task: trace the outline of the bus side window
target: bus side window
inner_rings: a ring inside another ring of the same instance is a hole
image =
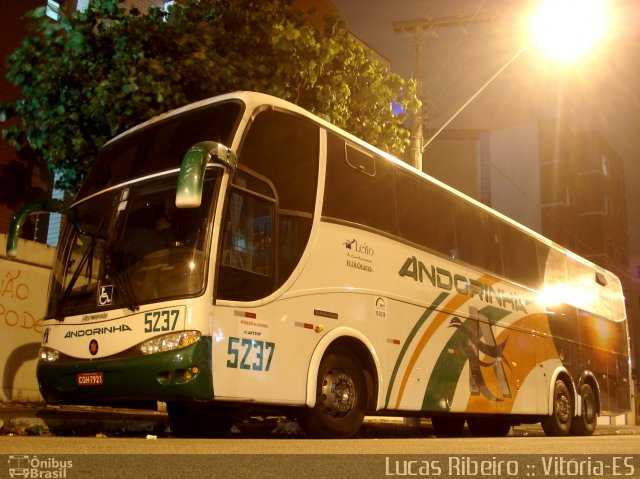
[[[241,146],[238,156],[239,164],[261,177],[270,184],[277,202],[278,233],[273,235],[277,264],[274,288],[283,285],[297,265],[308,243],[314,212],[317,187],[320,133],[319,127],[307,119],[277,110],[264,110],[257,114],[250,125]],[[261,192],[251,187],[252,191]]]
[[[542,288],[542,275],[539,269],[540,263],[538,259],[538,254],[542,252],[536,243],[535,239],[521,231],[514,226],[504,222],[501,225],[500,237],[502,244],[502,252],[504,260],[505,276],[510,279],[521,284],[537,289]]]
[[[394,189],[398,223],[398,235],[407,240],[448,256],[455,247],[455,235],[451,224],[452,212],[451,199],[446,192],[439,190],[430,184],[423,181],[417,176],[396,167],[394,174]]]
[[[233,189],[230,196],[223,239],[220,274],[218,280],[218,297],[222,299],[241,300],[246,301],[258,299],[271,293],[274,287],[273,240],[274,203],[245,191]]]
[[[279,237],[278,286],[280,286],[291,274],[298,263],[310,234],[312,223],[312,216],[301,213],[293,214],[294,213],[284,214],[281,212],[279,216]]]
[[[359,147],[346,143],[344,139],[328,132],[326,178],[322,216],[360,225],[393,235],[397,234],[397,223],[394,199],[393,166],[388,162],[376,157],[372,152],[363,151]]]

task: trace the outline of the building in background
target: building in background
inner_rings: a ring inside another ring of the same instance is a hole
[[[42,198],[50,192],[51,178],[46,166],[35,161],[32,151],[24,150],[19,153],[0,136],[0,233],[6,233],[10,222],[16,210],[29,201]],[[18,2],[8,2],[4,5],[0,17],[0,29],[2,41],[0,41],[0,102],[12,101],[21,97],[21,91],[6,79],[7,68],[6,63],[9,56],[17,49],[26,33],[26,21],[24,17],[27,12],[37,7],[46,5],[46,0],[23,0]],[[41,221],[27,223],[24,228],[26,234],[41,241],[45,241],[47,232],[47,219],[43,217]]]

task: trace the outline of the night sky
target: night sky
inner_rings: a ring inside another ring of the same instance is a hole
[[[611,34],[597,49],[575,66],[563,68],[543,57],[535,47],[529,47],[482,92],[451,124],[451,128],[495,129],[543,119],[560,117],[575,131],[598,129],[625,160],[626,186],[628,201],[628,223],[632,231],[630,246],[633,264],[640,263],[640,230],[635,225],[640,223],[640,94],[640,3],[636,0],[611,0],[613,17]],[[353,33],[388,59],[392,70],[406,78],[412,77],[414,49],[411,33],[395,33],[392,24],[396,21],[464,15],[477,18],[490,15],[494,22],[470,24],[466,27],[448,27],[425,37],[423,45],[423,89],[427,111],[427,127],[437,129],[446,121],[511,58],[525,44],[527,31],[523,23],[533,2],[522,0],[332,0]]]

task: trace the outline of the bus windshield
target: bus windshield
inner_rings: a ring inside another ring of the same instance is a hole
[[[152,174],[180,167],[182,159],[189,148],[197,143],[204,141],[218,142],[229,147],[243,113],[244,105],[236,100],[229,100],[178,113],[143,126],[106,144],[100,153],[94,166],[80,188],[76,200],[80,200],[106,188]]]
[[[142,304],[174,298],[197,295],[204,291],[209,217],[212,213],[220,170],[215,167],[208,170],[203,188],[202,205],[197,208],[178,209],[175,205],[177,173],[185,154],[192,145],[204,141],[215,141],[227,146],[231,143],[245,108],[241,101],[230,99],[175,113],[140,126],[106,144],[76,197],[76,204],[70,208],[66,229],[57,251],[47,316],[57,318],[122,307],[135,311]]]
[[[57,318],[120,307],[136,310],[141,304],[178,297],[198,295],[204,290],[208,252],[208,230],[220,168],[215,167],[207,170],[203,191],[203,202],[199,208],[177,209],[174,202],[177,173],[112,190],[93,197],[76,205],[70,214],[64,241],[59,249],[54,268],[53,286],[50,298],[49,315]]]

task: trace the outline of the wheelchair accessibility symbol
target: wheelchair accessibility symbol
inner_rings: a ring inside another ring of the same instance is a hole
[[[98,306],[107,306],[112,303],[113,295],[113,285],[108,285],[106,286],[101,286],[99,291],[98,300]]]

